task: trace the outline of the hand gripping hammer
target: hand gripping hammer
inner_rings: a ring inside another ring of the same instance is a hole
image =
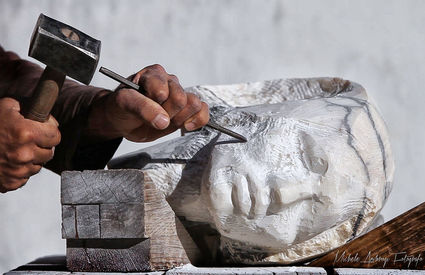
[[[29,102],[23,109],[23,114],[25,118],[42,122],[48,120],[49,115],[53,107],[63,84],[66,75],[85,84],[89,84],[95,72],[99,59],[101,42],[70,26],[48,17],[42,14],[40,14],[32,35],[29,51],[30,56],[47,65],[41,76]]]

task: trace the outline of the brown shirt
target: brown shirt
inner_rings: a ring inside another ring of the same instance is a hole
[[[82,134],[82,131],[86,125],[88,112],[92,103],[104,89],[78,84],[77,82],[67,79],[64,84],[51,114],[59,121],[62,138],[61,142],[56,148],[54,157],[45,167],[57,173],[67,170],[100,169],[104,167],[119,145],[122,139],[117,139],[96,144],[89,144]],[[20,59],[14,52],[6,52],[0,45],[0,98],[5,97],[9,97],[14,98],[23,104],[31,95],[43,70],[41,67],[26,60]]]

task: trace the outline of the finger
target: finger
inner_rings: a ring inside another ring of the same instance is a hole
[[[121,89],[117,97],[118,105],[123,109],[148,123],[157,129],[162,130],[168,127],[170,119],[167,113],[159,104],[134,90],[130,89]]]
[[[177,126],[177,127],[181,127],[184,123],[186,121],[197,113],[201,111],[202,109],[202,103],[196,95],[189,93],[187,95],[187,103],[184,109],[174,116],[172,120],[173,124]]]
[[[206,125],[208,123],[209,119],[209,110],[208,106],[205,102],[201,102],[202,106],[201,110],[193,116],[187,120],[184,124],[184,128],[188,131],[192,131],[202,127]]]
[[[54,148],[43,148],[37,146],[33,144],[19,147],[9,151],[5,152],[5,156],[8,163],[12,165],[21,165],[33,163],[36,164],[43,164],[47,162],[53,158],[54,154]]]
[[[55,119],[51,116],[48,121],[42,123],[34,121],[27,120],[23,127],[19,127],[17,137],[21,144],[30,143],[34,143],[38,146],[45,148],[51,148],[58,145],[61,139],[61,135],[58,128],[58,124]]]
[[[32,163],[35,164],[39,165],[43,165],[52,159],[53,159],[54,155],[54,147],[52,148],[44,148],[38,147],[34,149],[34,157]]]
[[[4,166],[2,170],[2,175],[10,179],[27,179],[32,176],[36,174],[41,170],[42,166],[40,165],[29,164],[21,165],[13,165],[9,164],[5,166]]]
[[[134,130],[125,138],[127,139],[134,142],[148,142],[153,141],[159,138],[172,133],[178,129],[178,127],[171,125],[170,126],[163,130],[159,130],[152,128],[150,128],[146,129],[145,127],[141,127]]]
[[[4,193],[15,190],[23,186],[27,183],[28,179],[27,177],[26,179],[24,178],[20,179],[16,178],[8,178],[6,179],[2,177],[1,179],[0,177],[0,193]]]
[[[166,110],[169,115],[170,118],[172,118],[185,108],[187,104],[187,95],[183,88],[180,85],[176,79],[178,78],[173,78],[168,81],[169,92],[169,96],[167,100],[162,104],[162,107]]]
[[[45,123],[52,125],[56,127],[59,127],[59,124],[55,118],[51,115],[49,115],[49,118]]]
[[[144,95],[152,99],[160,104],[167,100],[169,96],[168,75],[163,67],[159,65],[152,65],[145,68],[135,75],[133,82],[137,83],[141,86],[144,91]]]
[[[21,165],[31,163],[34,159],[34,149],[35,145],[27,145],[25,146],[21,146],[5,152],[5,158],[9,164],[14,165]]]

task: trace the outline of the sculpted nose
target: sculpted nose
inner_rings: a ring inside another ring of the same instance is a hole
[[[209,193],[211,202],[211,207],[219,213],[227,215],[233,213],[233,205],[231,196],[232,192],[232,184],[229,180],[231,175],[231,170],[226,168],[222,168],[224,169],[219,169],[214,173],[211,174],[210,179]]]
[[[234,176],[232,192],[232,201],[234,208],[234,214],[241,214],[245,216],[249,219],[252,219],[260,217],[265,216],[270,202],[269,192],[269,188],[265,186],[263,180],[253,179],[252,175],[245,176],[240,174],[235,174]]]
[[[234,206],[235,209],[234,209],[236,213],[239,212],[246,216],[249,216],[252,202],[249,188],[248,183],[246,177],[242,175],[237,173],[234,177],[232,192],[232,202]]]

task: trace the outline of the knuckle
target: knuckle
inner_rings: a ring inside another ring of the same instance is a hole
[[[20,123],[18,126],[17,124],[15,135],[17,143],[21,144],[30,143],[34,138],[34,133],[29,129],[25,127],[23,127]]]
[[[7,162],[10,163],[15,163],[16,161],[16,153],[13,151],[6,151],[4,154],[4,156]]]
[[[40,172],[40,171],[42,167],[41,165],[33,165],[28,169],[27,176],[28,177],[34,175]]]
[[[195,95],[191,93],[188,93],[187,96],[187,103],[191,108],[194,112],[199,112],[202,108],[202,104],[199,98]]]
[[[19,163],[26,163],[31,162],[34,158],[34,152],[27,146],[19,148],[14,152],[14,160],[18,162]]]
[[[147,67],[148,70],[152,70],[161,72],[165,72],[165,69],[159,64],[154,64]]]
[[[167,81],[163,74],[159,74],[147,73],[141,77],[141,82],[145,83],[145,85],[149,87],[146,88],[153,88],[149,86],[160,84],[161,85],[166,85],[167,83]]]
[[[187,97],[186,93],[185,93],[181,91],[180,92],[176,92],[172,94],[172,100],[175,107],[181,110],[182,109],[187,105]]]
[[[61,140],[61,134],[58,128],[55,128],[53,135],[53,139],[52,143],[55,144],[52,146],[55,146],[59,144]]]
[[[173,74],[169,74],[169,79],[172,81],[179,83],[179,80],[177,76]]]
[[[121,89],[115,93],[115,102],[119,108],[124,109],[125,109],[127,101],[127,96],[126,92],[128,92]]]
[[[202,107],[203,107],[201,111],[202,112],[199,117],[200,124],[202,125],[206,125],[208,122],[210,118],[208,107],[208,105],[206,103],[202,102]]]
[[[28,165],[21,165],[16,167],[9,172],[9,174],[11,177],[20,179],[22,178],[26,178],[30,176],[29,169],[27,166]]]

